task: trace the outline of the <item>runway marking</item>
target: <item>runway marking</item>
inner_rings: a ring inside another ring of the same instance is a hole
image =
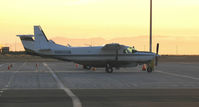
[[[4,89],[3,87],[3,90],[7,90],[7,88],[9,88],[11,84],[11,83],[13,80],[15,75],[26,63],[25,61],[22,65],[22,66],[19,67],[10,78],[7,85],[6,85]]]
[[[187,78],[195,80],[199,80],[199,78],[186,75],[179,74],[166,72],[158,70],[156,71],[163,74],[165,74],[179,77]]]
[[[23,64],[23,65],[17,69],[17,71],[15,72],[14,73],[10,78],[7,85],[4,85],[6,86],[2,88],[0,92],[0,95],[1,97],[4,92],[5,91],[8,89],[11,83],[11,80],[12,82],[15,74],[20,68],[24,66],[26,62],[24,63]],[[4,65],[3,63],[0,67]]]
[[[0,67],[1,67],[5,64],[1,64]]]
[[[59,88],[64,90],[71,98],[73,103],[73,107],[82,107],[82,105],[79,99],[69,88],[65,87],[61,80],[60,80],[54,72],[48,65],[49,64],[43,63],[44,66],[47,67],[48,71],[49,70],[53,77],[56,81],[58,84]]]
[[[55,71],[58,72],[71,73],[104,73],[108,74],[104,71],[100,70],[96,71],[93,71],[89,70],[91,71],[87,70],[89,71],[85,70],[79,71],[71,70],[69,71]],[[119,70],[115,70],[114,74],[115,73],[137,73],[138,71],[133,71]],[[146,71],[139,71],[140,74],[141,73],[146,73]]]
[[[6,64],[2,64],[1,63],[0,68],[5,65]],[[2,69],[1,68],[1,70],[2,70]]]
[[[2,95],[4,91],[2,89],[0,92],[0,97]]]
[[[198,62],[179,62],[179,64],[186,64],[187,65],[198,64]]]

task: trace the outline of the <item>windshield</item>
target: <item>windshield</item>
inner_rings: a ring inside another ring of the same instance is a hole
[[[124,52],[122,53],[128,54],[132,54],[138,51],[133,47],[128,47],[122,51]]]

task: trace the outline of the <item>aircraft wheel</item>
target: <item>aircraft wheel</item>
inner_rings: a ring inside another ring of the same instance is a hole
[[[107,73],[112,73],[113,72],[113,68],[111,67],[107,67],[106,70]]]
[[[86,69],[86,67],[87,66],[83,65],[83,69]]]
[[[147,72],[150,73],[153,71],[152,67],[148,66],[147,68]]]
[[[89,70],[92,68],[91,66],[83,65],[83,68]]]

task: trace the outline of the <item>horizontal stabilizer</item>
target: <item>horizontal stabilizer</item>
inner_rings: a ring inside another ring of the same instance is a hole
[[[34,35],[17,35],[18,38],[19,36],[21,40],[30,41],[35,41],[33,39]]]

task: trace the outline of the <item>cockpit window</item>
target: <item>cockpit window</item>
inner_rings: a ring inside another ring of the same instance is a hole
[[[133,47],[129,47],[123,50],[125,51],[122,51],[126,54],[134,53],[138,51]]]

